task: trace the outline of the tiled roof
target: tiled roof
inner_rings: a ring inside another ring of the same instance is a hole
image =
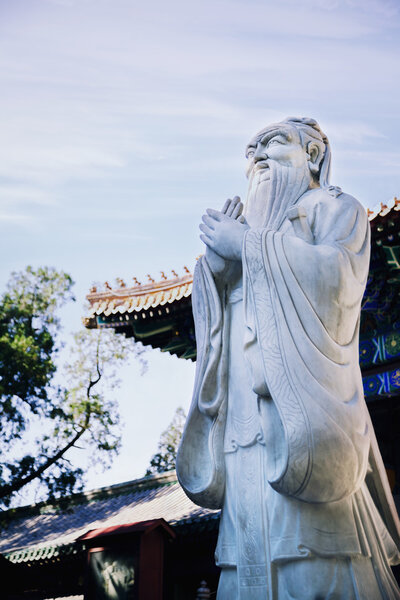
[[[28,562],[66,556],[79,552],[80,548],[75,542],[78,538],[92,529],[102,528],[153,519],[163,518],[171,525],[179,528],[194,522],[218,518],[219,512],[201,508],[189,500],[178,483],[175,472],[173,471],[81,494],[71,496],[69,505],[63,509],[58,506],[44,503],[21,508],[14,511],[2,533],[0,543],[0,553],[13,562]]]
[[[393,210],[396,211],[400,211],[400,198],[394,197],[387,202],[388,203],[381,202],[372,209],[367,208],[367,212],[370,222],[378,216],[384,217]]]
[[[181,277],[177,277],[143,285],[136,285],[133,287],[120,287],[116,289],[112,289],[109,285],[106,291],[100,292],[93,290],[87,297],[91,306],[88,317],[89,319],[99,315],[109,316],[113,314],[120,314],[136,312],[169,304],[191,295],[192,288],[193,276],[189,271],[187,274]]]

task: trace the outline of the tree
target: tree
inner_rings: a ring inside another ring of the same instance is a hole
[[[176,457],[179,444],[182,434],[186,418],[183,408],[178,407],[171,422],[166,430],[161,434],[158,446],[158,452],[154,454],[150,461],[150,465],[146,472],[146,476],[157,473],[161,473],[167,471],[175,469]]]
[[[136,356],[146,366],[142,356],[143,348],[121,335],[117,336],[112,330],[85,330],[75,333],[64,370],[56,365],[62,346],[59,339],[60,325],[59,310],[66,302],[74,300],[71,290],[73,282],[68,274],[46,267],[35,270],[30,266],[24,272],[13,273],[0,302],[0,504],[7,507],[18,492],[32,482],[36,482],[42,496],[46,494],[52,499],[82,489],[84,472],[82,468],[74,466],[70,460],[71,450],[80,447],[90,448],[93,461],[107,465],[119,448],[120,440],[117,403],[105,397],[119,383],[116,377],[117,368],[131,356]]]

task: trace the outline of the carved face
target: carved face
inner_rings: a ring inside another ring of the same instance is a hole
[[[271,166],[271,160],[279,165],[288,167],[304,169],[307,164],[309,156],[301,143],[300,137],[295,127],[281,126],[272,126],[263,130],[252,139],[246,149],[246,156],[248,160],[247,177],[253,171],[265,170],[265,174],[263,174],[263,180],[269,178],[268,171]]]
[[[282,223],[288,208],[294,204],[309,187],[313,185],[313,180],[309,165],[310,156],[302,146],[299,133],[295,127],[282,123],[267,127],[255,136],[250,142],[246,151],[248,162],[247,175],[249,179],[249,190],[244,211],[247,220],[251,227],[268,226],[278,229]]]

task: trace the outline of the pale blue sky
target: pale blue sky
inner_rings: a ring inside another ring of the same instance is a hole
[[[269,122],[291,115],[316,117],[331,140],[333,156],[332,181],[371,207],[399,193],[400,4],[397,0],[227,0],[178,1],[106,0],[0,0],[0,129],[3,135],[0,150],[0,200],[1,254],[0,281],[2,288],[11,270],[45,264],[69,271],[76,281],[77,304],[64,312],[66,330],[79,329],[84,297],[92,282],[137,277],[143,281],[148,272],[157,279],[161,270],[192,268],[196,257],[202,250],[196,226],[207,206],[219,207],[229,195],[246,195],[243,151],[249,138]],[[189,405],[193,365],[153,352],[149,372],[141,379],[135,369],[124,369],[121,402],[126,422],[123,453],[112,471],[89,481],[90,487],[140,476],[178,403]]]

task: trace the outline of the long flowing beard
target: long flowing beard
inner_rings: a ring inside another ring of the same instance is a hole
[[[248,194],[244,209],[244,216],[251,227],[265,228],[279,230],[289,208],[294,205],[299,198],[309,188],[310,178],[307,163],[303,168],[299,167],[284,166],[273,161],[269,161],[269,169],[253,170],[250,176]]]

